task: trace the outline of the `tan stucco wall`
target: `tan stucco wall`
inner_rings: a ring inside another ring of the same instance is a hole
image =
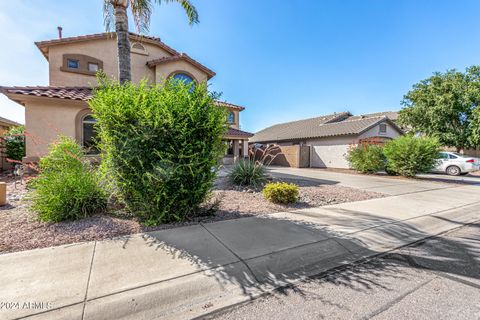
[[[48,145],[57,140],[59,135],[63,135],[67,136],[76,137],[76,125],[75,123],[77,114],[89,106],[84,102],[72,102],[71,100],[49,99],[39,99],[28,100],[25,107],[26,137],[26,158],[32,158],[44,156],[48,151]]]
[[[103,61],[103,69],[111,78],[116,78],[118,73],[117,58],[117,48],[116,39],[104,39],[88,41],[77,43],[57,45],[49,47],[49,60],[50,86],[88,86],[96,84],[95,76],[79,74],[60,70],[60,68],[63,64],[63,54],[83,54]],[[159,47],[148,43],[142,43],[149,55],[145,55],[132,52],[131,57],[132,82],[137,83],[142,79],[146,78],[151,82],[155,82],[155,74],[154,69],[150,68],[146,65],[147,61],[170,56],[171,55]]]
[[[345,168],[349,168],[349,164],[345,157],[346,157],[348,150],[351,145],[359,142],[359,140],[371,137],[375,137],[396,138],[402,134],[393,127],[387,123],[387,131],[384,135],[379,133],[379,125],[373,127],[359,136],[335,137],[321,139],[311,140],[308,141],[308,145],[312,145],[310,163],[312,167],[324,167]]]
[[[180,59],[179,61],[173,61],[165,63],[160,64],[155,67],[155,78],[157,83],[160,83],[164,81],[173,73],[180,72],[185,72],[193,76],[197,82],[203,82],[208,80],[208,77],[206,73],[195,67],[189,63]]]

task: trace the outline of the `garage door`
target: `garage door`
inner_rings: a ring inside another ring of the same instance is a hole
[[[321,167],[344,168],[349,168],[348,162],[345,158],[349,147],[349,145],[345,144],[341,144],[337,145],[321,145],[317,146],[313,145],[311,151],[312,149],[311,160],[311,167]]]

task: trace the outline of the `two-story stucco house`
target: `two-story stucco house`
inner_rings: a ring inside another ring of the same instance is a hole
[[[94,120],[87,102],[91,97],[91,88],[96,85],[96,72],[100,69],[113,78],[118,74],[116,35],[112,33],[102,33],[83,36],[62,38],[60,34],[58,39],[36,42],[36,45],[49,63],[49,86],[41,87],[0,87],[1,92],[9,98],[25,107],[26,137],[26,162],[34,162],[47,153],[49,144],[56,140],[59,135],[72,136],[81,144],[87,147],[91,145],[94,134],[93,126]],[[203,82],[215,76],[214,72],[185,54],[178,52],[164,43],[158,38],[138,35],[130,33],[132,82],[137,83],[144,78],[153,83],[159,83],[170,77],[186,81]],[[235,159],[248,155],[248,139],[252,134],[239,130],[239,116],[244,107],[217,100],[217,105],[228,109],[228,120],[230,127],[225,137],[229,147],[223,163],[232,163]]]

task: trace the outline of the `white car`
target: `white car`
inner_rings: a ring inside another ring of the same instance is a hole
[[[480,159],[463,155],[455,152],[440,152],[436,165],[432,171],[445,173],[449,175],[456,176],[467,173],[480,170]]]

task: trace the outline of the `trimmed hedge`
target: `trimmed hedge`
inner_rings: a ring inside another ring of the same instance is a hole
[[[270,201],[274,203],[288,204],[297,202],[298,198],[299,191],[297,185],[283,182],[278,182],[276,183],[270,183],[266,184],[262,192],[265,198]]]
[[[179,81],[168,81],[161,85],[152,86],[143,81],[140,85],[126,84],[122,85],[100,78],[100,85],[94,92],[94,96],[89,102],[97,120],[98,146],[102,153],[102,170],[121,201],[125,204],[127,209],[148,225],[183,221],[199,214],[200,205],[212,190],[218,164],[225,151],[223,136],[227,129],[226,110],[213,104],[215,96],[209,93],[205,84],[189,85]]]

